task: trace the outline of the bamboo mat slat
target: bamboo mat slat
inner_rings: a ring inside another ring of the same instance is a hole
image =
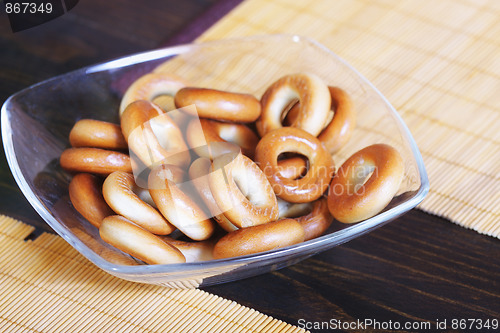
[[[126,281],[112,276],[90,263],[59,236],[45,233],[33,240],[24,240],[33,232],[34,227],[8,217],[0,215],[0,309],[0,332],[137,332],[304,332],[304,330],[268,316],[229,300],[208,293],[198,289],[172,289],[154,285],[149,285]]]
[[[307,0],[299,1],[277,0],[246,0],[199,37],[198,41],[277,33],[296,34],[316,39],[353,65],[382,92],[400,113],[410,129],[422,153],[430,179],[430,193],[418,208],[430,213],[444,217],[462,226],[500,238],[500,2],[496,0],[334,0]]]

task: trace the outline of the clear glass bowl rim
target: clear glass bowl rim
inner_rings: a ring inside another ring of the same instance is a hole
[[[429,191],[429,181],[421,154],[411,133],[399,114],[377,88],[360,73],[348,63],[322,44],[310,38],[296,35],[276,34],[274,35],[263,35],[186,44],[156,49],[127,56],[75,70],[32,85],[9,97],[2,106],[1,115],[2,138],[8,164],[16,182],[29,202],[48,225],[85,257],[103,270],[123,275],[154,274],[166,274],[176,272],[188,272],[192,270],[209,270],[222,266],[242,266],[253,262],[287,256],[303,252],[307,253],[318,252],[346,242],[388,222],[415,207],[422,201]],[[15,96],[35,87],[68,75],[74,75],[80,72],[87,74],[136,64],[179,54],[198,47],[222,45],[229,43],[257,40],[264,39],[288,40],[297,43],[307,43],[328,53],[353,72],[381,98],[396,118],[410,147],[416,162],[420,179],[420,186],[414,195],[409,199],[400,204],[364,221],[352,225],[347,228],[298,244],[284,248],[255,254],[232,258],[179,264],[126,266],[110,263],[95,253],[76,237],[66,232],[59,222],[43,205],[31,189],[21,171],[15,155],[14,146],[9,119],[8,106],[10,102]]]

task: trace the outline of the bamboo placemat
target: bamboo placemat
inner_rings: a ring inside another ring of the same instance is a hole
[[[53,234],[45,233],[33,240],[24,240],[33,232],[34,227],[5,216],[0,215],[0,325],[0,332],[173,332],[304,332],[304,330],[268,316],[236,303],[197,289],[182,290],[129,282],[112,276],[98,268],[82,256],[60,237]]]
[[[368,78],[388,99],[400,113],[414,136],[424,159],[431,183],[430,193],[418,208],[431,213],[445,217],[458,224],[492,236],[500,237],[500,1],[494,0],[369,0],[308,0],[298,1],[276,0],[245,0],[197,40],[201,41],[264,34],[285,33],[306,36],[317,40],[346,60]]]

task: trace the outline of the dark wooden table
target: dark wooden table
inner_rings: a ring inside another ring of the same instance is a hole
[[[460,331],[460,324],[468,326],[500,319],[500,241],[460,227],[443,219],[414,210],[395,221],[364,236],[285,269],[236,282],[204,288],[209,292],[230,299],[287,322],[317,331],[313,325],[319,321],[344,327],[372,329],[378,327],[396,331],[404,331],[405,322],[411,325],[432,325],[433,330],[445,323],[438,331]],[[238,0],[151,0],[145,1],[123,0],[106,1],[82,0],[73,10],[61,17],[32,29],[16,33],[11,32],[5,13],[0,14],[0,98],[2,102],[10,95],[23,88],[56,75],[98,62],[172,43],[189,41],[206,28],[235,4]],[[50,230],[28,203],[14,182],[2,151],[0,175],[0,212],[33,224],[41,230]],[[365,320],[371,320],[374,325],[364,327]],[[420,331],[415,326],[408,331]]]

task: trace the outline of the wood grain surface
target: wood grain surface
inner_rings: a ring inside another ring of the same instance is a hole
[[[478,234],[416,209],[389,224],[366,235],[287,268],[271,273],[223,285],[204,288],[209,292],[230,299],[291,324],[337,320],[351,322],[372,319],[380,323],[430,321],[435,329],[437,322],[447,321],[447,328],[438,331],[460,331],[452,329],[452,319],[500,320],[500,242],[496,239]],[[163,45],[172,39],[182,40],[182,30],[217,4],[217,0],[152,1],[142,2],[130,0],[100,1],[96,0],[82,0],[72,11],[61,17],[38,27],[14,34],[10,30],[6,16],[0,14],[0,98],[2,102],[15,92],[37,82],[84,66]],[[2,152],[0,162],[0,212],[34,225],[40,230],[50,230],[28,203],[15,183]],[[310,329],[314,332],[328,331]]]

